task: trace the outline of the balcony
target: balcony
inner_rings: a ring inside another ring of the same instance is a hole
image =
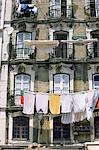
[[[15,6],[13,7],[13,11],[12,15],[13,13],[12,18],[12,22],[25,20],[26,21],[31,21],[31,22],[35,19],[37,19],[38,13],[38,8],[33,4],[19,4],[18,8],[17,6]]]
[[[87,50],[87,54],[89,57],[90,58],[99,58],[99,42],[95,42],[92,44],[88,44]]]
[[[61,60],[59,59],[65,60],[69,60],[67,59],[72,60],[73,60],[74,56],[74,53],[73,44],[62,43],[62,41],[58,46],[54,48],[52,53],[50,53],[50,60],[54,60],[52,61],[57,60]]]
[[[97,17],[98,19],[99,15],[99,3],[98,2],[94,3],[96,2],[89,2],[91,3],[87,3],[84,8],[85,14],[90,17]]]
[[[70,5],[64,6],[66,7],[61,7],[60,5],[56,4],[57,5],[53,5],[49,7],[49,17],[58,18],[62,17],[63,18],[72,18],[73,14],[72,16],[72,6]]]
[[[17,59],[15,60],[22,59],[35,59],[35,49],[27,48],[18,48],[14,49],[11,53],[11,59]]]

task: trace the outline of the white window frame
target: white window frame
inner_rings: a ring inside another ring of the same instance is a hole
[[[99,76],[99,74],[97,72],[95,75],[94,73],[92,77],[93,85],[93,89],[99,89],[99,85],[98,86],[94,84],[97,82],[98,82],[98,85],[99,83],[99,81],[94,81],[94,77],[97,76]]]
[[[3,29],[4,21],[5,9],[5,2],[7,1],[3,0],[0,0],[2,1],[1,12],[1,16],[0,25],[0,29]]]
[[[16,46],[16,50],[17,58],[28,58],[30,53],[31,53],[31,52],[30,48],[25,45],[24,41],[27,40],[31,40],[32,38],[32,33],[30,32],[19,32],[17,33]],[[19,38],[20,34],[22,37],[23,40],[21,42]],[[26,39],[26,34],[29,34],[29,39]],[[25,52],[25,51],[27,51],[26,55]],[[22,34],[23,35],[21,35],[21,34]]]
[[[29,91],[30,89],[30,83],[31,79],[30,75],[26,74],[17,74],[15,77],[15,105],[20,105],[20,100],[21,90],[25,91]],[[16,79],[18,76],[21,77],[22,80],[18,81],[16,81]],[[29,80],[24,82],[24,77],[28,77],[29,79]],[[28,82],[28,86],[26,90],[24,84],[27,84]],[[19,84],[19,86],[18,90],[16,90],[17,88],[17,84]]]
[[[58,73],[53,75],[53,81],[54,79],[53,84],[53,92],[56,93],[69,93],[70,85],[70,75],[68,74],[62,73]],[[55,83],[55,77],[59,79],[59,83]],[[63,80],[64,74],[67,79],[66,81],[67,83],[65,85],[65,81],[64,78]],[[65,91],[64,88],[67,88]],[[59,89],[60,90],[55,90],[57,89]],[[67,81],[67,80],[68,80],[69,81]],[[55,89],[55,88],[56,88],[56,89]]]
[[[52,16],[55,17],[61,17],[61,0],[58,0],[60,2],[56,2],[58,1],[56,0],[51,0],[50,2],[50,6],[54,7],[53,8],[53,11]],[[69,10],[71,5],[72,5],[72,1],[71,0],[67,0],[67,11],[66,9],[67,13],[67,16],[65,17],[71,17],[71,14]],[[58,10],[58,13],[56,14],[55,15],[55,10]],[[51,15],[51,14],[50,13],[50,15]]]

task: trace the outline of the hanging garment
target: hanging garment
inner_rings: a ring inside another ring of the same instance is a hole
[[[99,97],[96,102],[96,106],[94,107],[99,108]]]
[[[23,105],[24,103],[24,91],[22,90],[19,92],[21,92],[20,96],[21,94],[20,99],[20,104]]]
[[[38,12],[38,8],[35,6],[33,6],[32,10],[31,10],[33,14],[36,14]]]
[[[49,99],[49,108],[51,113],[54,114],[60,114],[60,96],[57,94],[50,94]]]
[[[46,93],[37,93],[36,96],[36,110],[38,113],[41,109],[42,111],[42,113],[47,114],[48,112],[48,103],[49,95]]]
[[[28,4],[21,4],[21,12],[28,12],[29,10]]]
[[[68,113],[72,111],[73,107],[73,101],[72,94],[63,94],[60,96],[61,106],[61,113]]]
[[[70,124],[74,122],[74,114],[72,113],[65,113],[67,114],[63,114],[61,118],[61,123],[66,124]]]
[[[87,120],[90,120],[93,116],[93,112],[95,108],[97,100],[99,95],[98,96],[98,91],[96,90],[90,90],[92,91],[88,91],[87,95],[86,104],[86,110]]]
[[[86,119],[86,110],[83,112],[74,113],[74,122],[84,121],[82,120]]]
[[[25,114],[34,114],[34,108],[35,98],[35,94],[30,92],[29,94],[29,92],[27,93],[28,92],[24,93],[24,99],[23,112]]]
[[[73,105],[74,113],[83,112],[84,112],[86,107],[86,103],[87,93],[76,93],[74,94],[73,95]]]

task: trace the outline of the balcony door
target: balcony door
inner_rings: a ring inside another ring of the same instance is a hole
[[[64,18],[72,16],[71,15],[71,6],[67,5],[68,4],[68,0],[51,0],[50,14],[51,16],[56,17],[64,17]]]
[[[55,57],[57,57],[60,58],[58,57],[63,58],[67,58],[67,43],[64,43],[60,42],[59,44],[55,49]],[[54,39],[56,40],[60,40],[58,41],[63,40],[67,40],[68,33],[66,32],[61,31],[59,32],[54,32]]]

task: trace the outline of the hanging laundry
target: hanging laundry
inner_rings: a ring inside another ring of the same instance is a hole
[[[21,92],[20,96],[21,94],[20,99],[20,104],[23,105],[24,103],[24,90],[19,91]]]
[[[61,123],[66,124],[70,124],[74,122],[74,114],[72,113],[65,113],[67,114],[63,114],[61,118]]]
[[[72,111],[73,107],[73,101],[72,94],[63,94],[60,96],[61,106],[61,113],[68,113]]]
[[[76,122],[83,121],[85,119],[86,119],[86,110],[83,112],[74,113],[74,120],[72,121]]]
[[[83,112],[84,112],[86,108],[86,104],[87,94],[86,92],[84,93],[77,93],[73,94],[73,105],[74,113]]]
[[[38,8],[34,5],[32,9],[31,10],[32,14],[37,14],[38,10]]]
[[[87,95],[86,106],[86,110],[87,120],[90,120],[93,116],[93,112],[95,108],[97,99],[98,99],[98,91],[96,90],[90,90],[92,91],[88,91]]]
[[[21,4],[21,12],[28,12],[29,10],[28,4]]]
[[[28,92],[24,93],[24,99],[23,112],[25,114],[34,114],[34,110],[35,98],[35,94],[30,92],[26,93]]]
[[[51,113],[54,114],[60,114],[60,95],[58,94],[50,94],[49,99],[49,108]]]
[[[96,102],[96,106],[94,107],[99,108],[99,97],[98,100]]]
[[[48,113],[48,103],[49,95],[46,93],[37,93],[36,96],[36,110],[38,113],[41,109],[43,113],[46,114]]]

